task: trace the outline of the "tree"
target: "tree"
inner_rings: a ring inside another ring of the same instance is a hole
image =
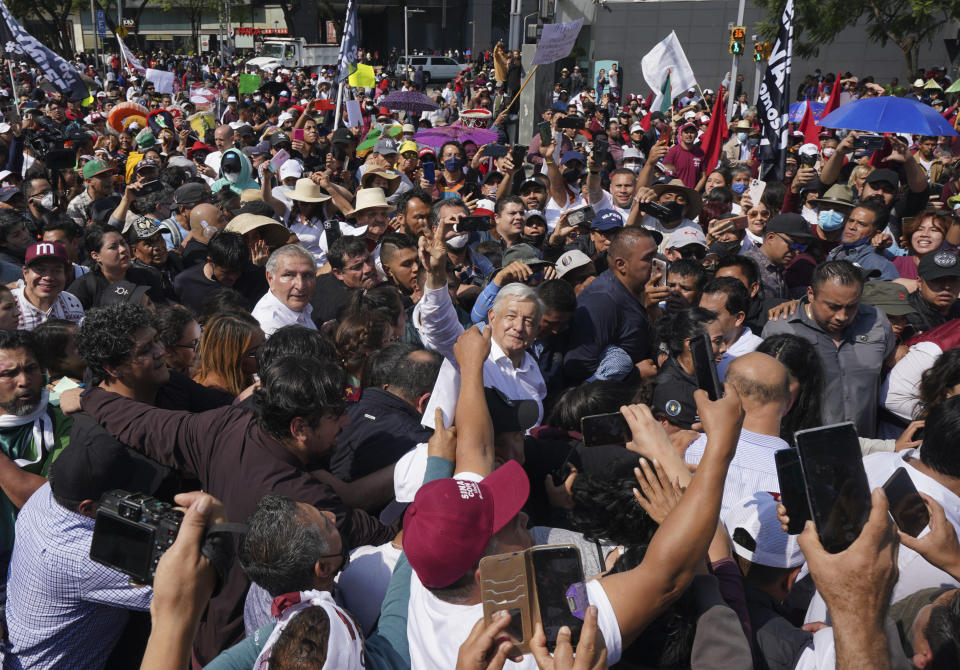
[[[868,39],[882,46],[893,43],[903,51],[908,77],[913,77],[917,70],[921,46],[931,44],[949,22],[960,19],[960,4],[955,0],[795,0],[794,43],[796,53],[803,57],[816,56],[821,45],[830,43],[845,29],[857,25],[861,20],[865,22]],[[760,31],[768,37],[775,36],[786,0],[755,0],[767,11],[768,20],[761,23]]]
[[[29,22],[33,24],[29,30],[39,29],[34,36],[44,42],[51,48],[65,58],[70,58],[76,50],[72,37],[71,26],[68,17],[78,0],[11,0],[7,5],[12,14],[23,23]]]

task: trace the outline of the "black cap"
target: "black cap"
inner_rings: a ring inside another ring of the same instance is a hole
[[[334,131],[331,142],[334,144],[349,144],[357,140],[347,128],[341,127]]]
[[[925,280],[933,280],[945,277],[960,277],[960,261],[956,252],[947,250],[941,250],[936,252],[926,254],[920,260],[918,266],[918,273],[919,277]]]
[[[784,234],[789,236],[793,239],[815,239],[807,222],[800,214],[790,213],[783,213],[772,217],[767,224],[765,231]]]
[[[174,197],[174,202],[180,206],[193,207],[202,203],[209,203],[211,199],[209,188],[204,184],[192,182],[184,184],[175,190]]]
[[[669,376],[665,376],[660,378],[654,389],[651,401],[651,408],[655,416],[664,415],[670,423],[683,429],[690,429],[697,420],[697,410],[693,395],[693,387]]]
[[[896,172],[888,169],[877,169],[870,173],[865,180],[866,183],[871,184],[878,182],[886,182],[891,184],[895,188],[899,188],[900,182],[899,177]]]
[[[235,134],[242,136],[253,136],[255,133],[254,129],[248,124],[245,124],[234,130]]]
[[[271,135],[270,140],[271,147],[275,147],[283,143],[290,143],[290,137],[286,133],[280,132],[276,132]]]
[[[529,187],[537,188],[547,190],[548,188],[548,184],[545,176],[539,173],[537,173],[524,181],[521,185],[520,192]]]
[[[495,433],[516,432],[525,431],[533,426],[539,417],[539,407],[536,401],[528,399],[509,399],[500,389],[485,387],[485,396]]]
[[[49,471],[50,486],[54,495],[69,502],[79,503],[85,500],[99,500],[106,491],[116,489],[153,494],[164,477],[164,469],[111,438],[101,440],[89,439],[74,441],[61,452]]]

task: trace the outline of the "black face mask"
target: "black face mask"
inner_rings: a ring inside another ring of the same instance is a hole
[[[726,242],[715,242],[710,248],[711,253],[716,252],[718,256],[734,255],[739,252],[742,241],[737,240]]]
[[[665,216],[663,220],[666,221],[674,221],[682,219],[685,209],[685,205],[675,201],[668,201],[670,202],[660,203],[669,210],[669,215]]]
[[[545,233],[533,236],[531,235],[522,234],[522,242],[538,248],[542,245],[546,237]]]
[[[567,183],[571,184],[575,184],[579,179],[581,175],[580,169],[573,168],[569,168],[563,171],[562,175]]]

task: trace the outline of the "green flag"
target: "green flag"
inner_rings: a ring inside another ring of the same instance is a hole
[[[659,111],[664,114],[667,114],[670,110],[672,106],[672,98],[671,75],[670,70],[668,70],[667,75],[661,88],[661,99]]]
[[[252,93],[256,91],[260,88],[261,83],[260,76],[253,74],[239,74],[238,92],[241,96],[247,93]]]

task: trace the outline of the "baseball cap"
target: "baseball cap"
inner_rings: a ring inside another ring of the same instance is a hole
[[[894,171],[887,169],[877,169],[869,174],[866,179],[866,183],[871,184],[879,182],[886,182],[891,184],[895,188],[899,188],[900,182],[898,175]]]
[[[436,156],[435,152],[432,148],[428,147],[424,147],[419,150],[418,155],[422,159],[426,156]]]
[[[598,212],[590,224],[590,228],[595,230],[604,231],[612,230],[616,228],[622,228],[624,224],[622,215],[615,211],[610,209],[605,209]]]
[[[158,163],[149,159],[145,159],[138,162],[135,168],[135,171],[138,172],[144,169],[153,168],[159,169]]]
[[[126,223],[121,234],[126,235],[132,229],[136,235],[138,240],[142,240],[151,238],[160,231],[159,226],[152,220],[144,216],[140,216]]]
[[[528,188],[534,188],[546,190],[547,186],[544,176],[535,173],[531,178],[527,179],[521,184],[520,189],[521,193]]]
[[[664,415],[670,423],[684,429],[690,429],[697,420],[697,410],[693,395],[693,387],[680,382],[674,377],[664,376],[657,382],[653,392],[650,405],[654,415]]]
[[[698,229],[689,227],[683,227],[670,233],[667,237],[665,248],[670,249],[670,248],[679,249],[692,244],[699,244],[705,248],[707,247],[706,238],[702,231]]]
[[[331,143],[336,144],[348,144],[356,140],[347,128],[340,127],[334,131]]]
[[[736,554],[754,564],[777,568],[790,569],[803,565],[804,559],[796,537],[783,532],[777,516],[777,506],[780,496],[774,493],[760,491],[736,503],[722,514],[722,520],[727,531],[732,540],[733,548]]]
[[[403,526],[403,551],[421,583],[428,588],[441,588],[449,586],[458,580],[482,558],[491,538],[511,521],[522,508],[529,494],[529,481],[522,467],[512,459],[479,481],[446,478],[435,480],[423,485],[406,511]]]
[[[865,283],[862,294],[862,301],[883,311],[889,316],[900,316],[917,312],[908,300],[909,292],[900,284],[891,281],[873,280]]]
[[[10,199],[21,193],[20,189],[14,186],[8,186],[0,188],[0,202],[8,203]]]
[[[404,134],[409,133],[415,133],[416,129],[414,125],[409,123],[402,124],[402,131]]]
[[[373,148],[373,153],[384,155],[394,154],[398,153],[398,145],[396,141],[388,138],[384,138],[377,141]]]
[[[114,172],[114,169],[98,159],[88,161],[83,167],[82,173],[83,179],[89,179],[95,176]]]
[[[582,251],[575,249],[566,252],[560,256],[555,264],[555,267],[558,277],[562,278],[568,273],[576,269],[592,263],[591,259]]]
[[[631,134],[635,132],[645,132],[642,124],[638,122],[634,122],[630,127],[629,132]]]
[[[944,277],[960,277],[960,263],[956,252],[947,250],[941,250],[936,252],[927,254],[922,257],[918,265],[918,273],[919,277],[925,280],[932,280]]]
[[[506,267],[513,262],[520,261],[530,266],[545,264],[551,264],[541,259],[535,248],[527,243],[520,243],[511,247],[504,252],[502,258],[502,267]]]
[[[633,147],[627,147],[623,149],[622,158],[624,162],[628,159],[637,159],[642,160],[644,157],[641,151]]]
[[[789,236],[794,239],[814,239],[810,230],[809,225],[801,215],[793,213],[783,213],[772,217],[769,221],[766,227],[766,232],[771,232],[784,234]]]
[[[210,197],[208,189],[204,184],[196,183],[186,183],[176,189],[174,193],[174,203],[179,206],[193,207],[199,204],[210,201]]]
[[[275,132],[270,136],[270,140],[271,147],[276,147],[281,144],[290,142],[290,136],[283,132]]]
[[[299,179],[303,173],[303,168],[301,163],[296,160],[287,160],[280,168],[278,174],[280,180],[282,181],[290,177],[293,177]]]
[[[572,160],[577,160],[585,164],[586,162],[584,155],[580,152],[573,150],[569,150],[562,155],[560,163],[564,164]]]
[[[35,260],[40,260],[50,258],[62,261],[68,268],[70,263],[66,250],[62,243],[56,242],[38,242],[29,246],[26,251],[24,264],[28,266]]]
[[[534,210],[527,210],[525,213],[525,221],[528,221],[532,218],[538,218],[545,222],[546,222],[546,218],[543,212],[540,210],[532,209]]]
[[[410,140],[406,140],[399,145],[398,153],[402,154],[410,152],[418,153],[418,148],[416,142]]]
[[[696,131],[698,130],[697,124],[690,122],[686,122],[679,128],[678,132],[681,133],[689,129]]]
[[[236,96],[228,96],[227,101],[229,103],[235,103],[238,101],[237,100]]]

